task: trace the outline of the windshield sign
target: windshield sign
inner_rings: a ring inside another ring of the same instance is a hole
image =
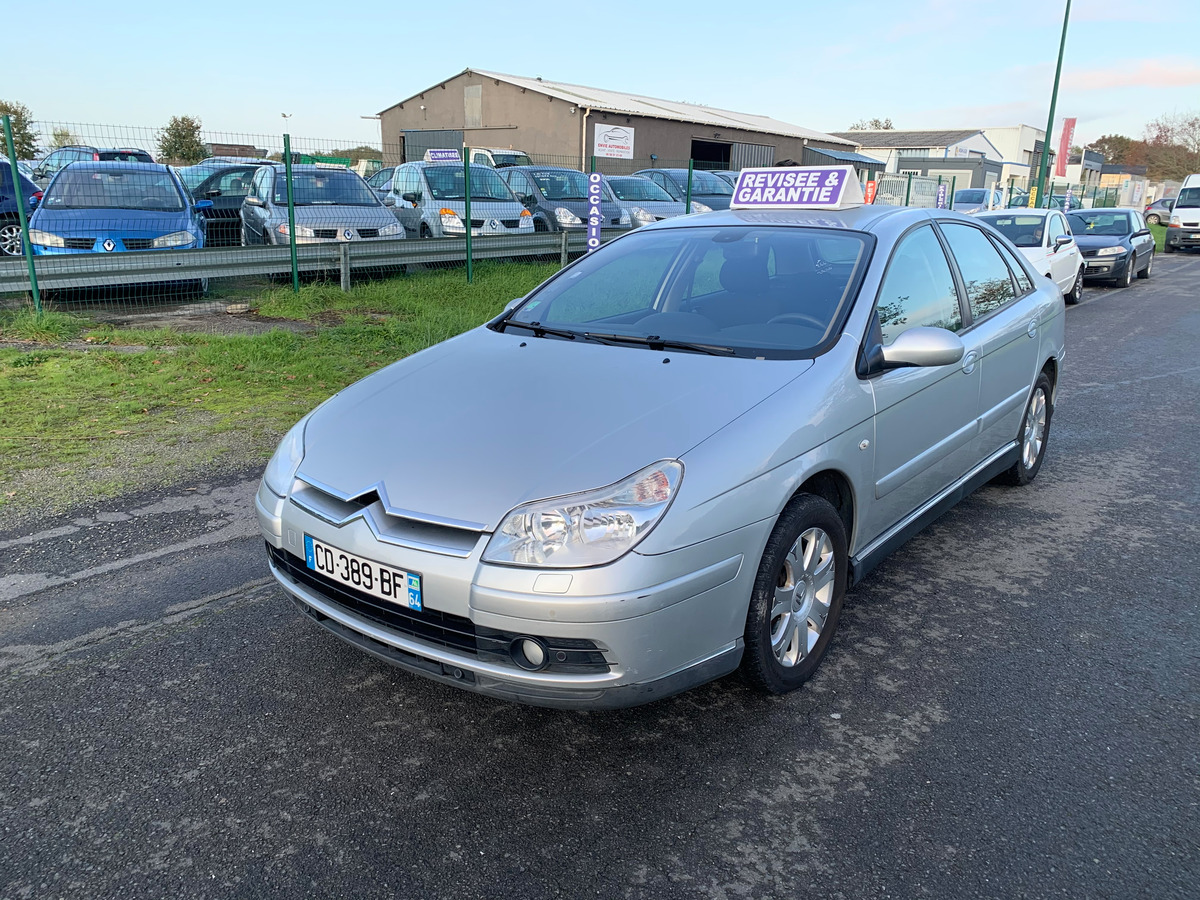
[[[498,328],[521,326],[535,336],[638,347],[757,358],[797,358],[809,356],[832,337],[849,303],[869,253],[869,238],[861,233],[808,228],[715,226],[652,231],[617,241],[588,255],[539,288]]]

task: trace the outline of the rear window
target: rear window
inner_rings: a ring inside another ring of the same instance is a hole
[[[956,203],[979,204],[986,202],[986,195],[985,191],[972,189],[973,190],[962,190],[955,192],[954,199]]]
[[[150,154],[144,151],[132,150],[102,150],[97,153],[101,161],[143,162],[152,163],[154,161]]]
[[[983,217],[983,221],[991,225],[1018,247],[1037,247],[1041,246],[1046,217],[1030,215],[1006,215],[1000,216]]]

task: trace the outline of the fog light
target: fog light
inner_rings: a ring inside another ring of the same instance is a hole
[[[541,642],[533,638],[518,638],[512,642],[510,649],[511,656],[517,665],[528,670],[538,670],[544,667],[547,661],[547,650]]]

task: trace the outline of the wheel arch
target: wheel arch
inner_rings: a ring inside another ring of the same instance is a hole
[[[802,494],[810,494],[821,497],[831,504],[838,513],[845,527],[848,547],[854,544],[855,506],[854,492],[849,478],[840,470],[833,468],[826,468],[808,475],[793,494],[793,498]]]

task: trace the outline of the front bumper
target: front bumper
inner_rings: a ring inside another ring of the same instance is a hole
[[[1189,228],[1185,227],[1169,227],[1166,232],[1165,242],[1167,246],[1175,248],[1200,248],[1200,227]]]
[[[271,556],[271,572],[307,616],[362,650],[416,674],[493,697],[534,705],[574,708],[611,708],[638,705],[666,697],[734,671],[741,661],[745,617],[757,560],[772,523],[757,523],[694,546],[654,556],[631,553],[609,566],[583,570],[538,570],[490,565],[479,561],[490,535],[482,534],[471,549],[452,555],[377,538],[382,508],[369,507],[364,515],[334,526],[291,500],[279,499],[263,485],[256,500],[259,522]],[[345,591],[318,584],[304,566],[304,534],[355,554],[421,575],[428,616],[412,625],[409,611],[398,612],[379,601],[358,602]],[[548,667],[538,672],[525,669],[499,650],[522,636],[535,636],[551,648],[589,646],[600,665]]]
[[[1085,258],[1085,266],[1084,273],[1085,279],[1118,279],[1123,275],[1132,258],[1132,254],[1127,252],[1120,256],[1094,257]]]

